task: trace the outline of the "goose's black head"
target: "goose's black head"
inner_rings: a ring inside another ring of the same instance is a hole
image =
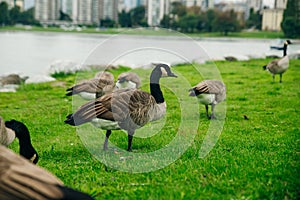
[[[11,129],[15,132],[16,136],[16,137],[20,138],[18,137],[22,137],[24,136],[23,133],[26,132],[24,133],[29,133],[28,129],[25,124],[24,124],[21,122],[14,120],[9,120],[11,121],[6,121],[5,124],[6,127]]]
[[[197,96],[198,95],[196,90],[193,89],[195,88],[191,88],[189,91],[189,96]]]
[[[267,65],[266,65],[262,67],[264,69],[262,70],[267,70]]]
[[[158,71],[160,72],[160,76],[163,77],[176,77],[178,76],[174,74],[171,70],[170,66],[166,64],[160,63],[159,64],[155,64],[156,66],[154,70],[152,71]]]
[[[14,120],[9,120],[11,121],[6,121],[5,124],[6,127],[11,129],[15,132],[16,136],[19,140],[20,146],[20,154],[24,157],[30,160],[35,164],[37,163],[39,158],[37,153],[35,149],[33,147],[31,143],[30,136],[28,129],[24,123]]]
[[[289,40],[286,40],[285,44],[288,45],[288,44],[292,44],[293,43]]]

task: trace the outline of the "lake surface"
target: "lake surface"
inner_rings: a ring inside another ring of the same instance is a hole
[[[163,61],[171,64],[194,61],[201,62],[208,60],[224,59],[224,56],[234,56],[240,59],[259,58],[269,55],[282,55],[282,51],[270,50],[270,45],[273,40],[267,39],[234,39],[212,38],[194,38],[171,36],[149,36],[127,35],[118,35],[114,36],[110,35],[58,33],[34,32],[0,32],[0,75],[11,73],[19,73],[30,76],[48,73],[50,67],[53,63],[68,62],[87,64],[106,65],[111,64],[115,65],[122,64],[133,68],[146,66],[153,62]],[[300,52],[300,44],[289,46],[288,53]]]

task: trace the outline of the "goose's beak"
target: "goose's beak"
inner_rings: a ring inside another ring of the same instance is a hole
[[[172,77],[178,78],[177,77],[179,76],[175,75],[177,74],[171,73],[167,76]]]

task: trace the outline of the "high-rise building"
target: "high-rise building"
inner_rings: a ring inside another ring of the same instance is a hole
[[[116,21],[118,21],[118,8],[119,0],[99,0],[100,4],[99,5],[99,18],[100,20],[104,19],[108,19]]]
[[[77,23],[82,24],[92,24],[92,0],[78,0],[77,2],[78,6],[77,15],[78,13],[77,19]]]
[[[263,0],[247,0],[246,3],[251,10],[252,7],[255,12],[262,10],[263,6]]]
[[[57,20],[59,19],[60,15],[59,10],[60,12],[60,6],[61,4],[59,0],[35,0],[35,19],[43,23],[53,23]]]
[[[281,23],[283,19],[283,14],[287,4],[287,0],[275,0],[274,5],[274,9],[267,9],[263,10],[263,14],[262,27],[263,30],[276,31],[280,31],[281,29]]]
[[[159,25],[161,20],[163,19],[164,15],[168,15],[170,11],[170,0],[148,0],[147,5],[147,15],[148,21],[147,21],[149,26],[157,26]]]
[[[200,4],[201,10],[205,11],[209,9],[213,9],[214,7],[214,0],[201,0],[201,6]]]
[[[287,4],[287,1],[289,0],[275,0],[274,3],[274,9],[285,9]]]
[[[196,6],[200,6],[201,4],[201,0],[182,0],[177,2],[181,2],[184,6],[189,7]]]

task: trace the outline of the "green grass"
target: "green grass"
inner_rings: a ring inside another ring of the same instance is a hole
[[[93,157],[86,149],[76,133],[76,129],[63,123],[66,115],[72,112],[72,98],[65,96],[65,89],[73,84],[76,78],[84,78],[93,77],[95,72],[81,72],[76,75],[63,75],[57,76],[57,81],[50,83],[24,85],[15,93],[0,93],[0,105],[1,115],[4,119],[8,120],[13,118],[24,122],[29,128],[33,144],[41,156],[38,165],[50,171],[62,180],[66,185],[93,195],[98,199],[248,199],[299,199],[300,184],[299,145],[300,122],[299,118],[300,112],[300,60],[291,60],[289,69],[283,76],[283,84],[278,83],[278,76],[273,84],[271,74],[262,70],[262,66],[270,60],[253,60],[248,61],[229,62],[221,61],[216,64],[227,87],[227,110],[224,128],[217,143],[210,153],[203,159],[199,159],[199,151],[209,125],[210,121],[206,119],[204,106],[200,105],[199,109],[200,117],[197,133],[192,143],[181,157],[163,169],[147,173],[134,173],[122,172],[106,166]],[[158,135],[148,138],[134,138],[133,145],[134,153],[142,153],[154,151],[163,147],[169,143],[176,134],[180,120],[179,101],[173,92],[166,87],[162,87],[168,104],[168,109],[165,126]],[[174,71],[187,79],[193,85],[202,80],[201,76],[189,65],[174,66]],[[127,148],[127,136],[120,131],[114,131],[109,141],[123,149]],[[148,76],[151,70],[137,69],[135,71],[142,76],[143,89],[148,91]],[[161,80],[164,85],[176,87],[179,80],[170,78]],[[116,77],[120,72],[128,70],[127,67],[112,71]],[[18,142],[14,141],[10,148],[18,152]],[[198,66],[205,70],[213,64],[206,64]],[[121,162],[133,165],[137,164],[130,160]],[[94,138],[101,137],[100,130],[96,132]],[[250,120],[245,120],[243,115],[247,116]],[[191,134],[187,129],[185,134]]]
[[[26,31],[49,32],[54,32],[77,33],[82,33],[105,34],[117,34],[121,33],[125,34],[144,35],[153,35],[166,36],[173,35],[180,36],[177,34],[171,33],[167,31],[152,31],[150,32],[145,29],[116,28],[110,28],[97,30],[94,28],[86,28],[81,31],[74,30],[70,31],[65,31],[60,28],[56,27],[48,27],[46,28],[34,26],[30,29],[24,27],[6,26],[4,27],[0,27],[0,31]],[[205,33],[184,33],[187,35],[191,37],[227,37],[232,38],[230,37],[245,38],[261,38],[265,39],[266,38],[270,39],[275,38],[283,38],[285,37],[283,33],[283,32],[260,31],[252,31],[250,32],[244,31],[240,32],[232,33],[231,32],[226,36],[219,32]]]

